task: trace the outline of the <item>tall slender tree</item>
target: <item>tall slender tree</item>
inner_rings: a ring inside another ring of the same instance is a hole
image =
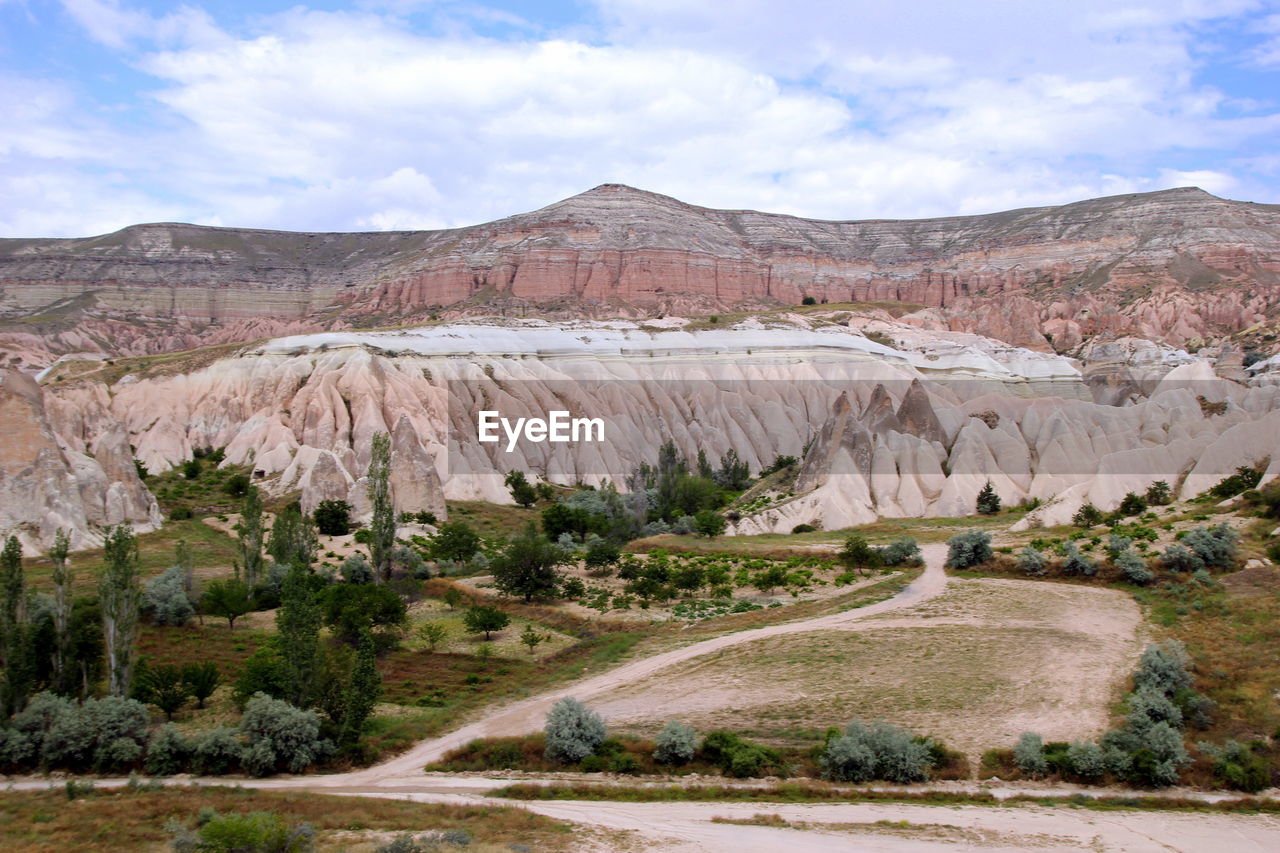
[[[9,536],[0,555],[0,659],[3,663],[3,711],[6,715],[22,709],[30,693],[35,668],[25,610],[26,594],[21,545],[15,536]]]
[[[71,626],[74,602],[73,591],[73,571],[69,563],[69,537],[63,529],[57,529],[53,545],[49,551],[48,556],[53,565],[51,578],[54,585],[54,604],[53,621],[55,632],[55,643],[51,651],[54,679],[55,684],[63,685],[67,676],[68,659],[71,643]]]
[[[105,565],[100,582],[99,593],[110,695],[122,697],[128,696],[132,685],[135,663],[135,648],[142,595],[137,544],[134,535],[128,526],[122,524],[110,529],[104,542]]]
[[[344,712],[343,727],[340,738],[344,745],[355,744],[359,739],[366,721],[373,711],[381,691],[381,677],[376,666],[375,643],[368,629],[362,631],[351,676],[344,698]]]
[[[318,546],[316,529],[310,518],[302,514],[300,506],[296,502],[289,505],[277,515],[272,525],[267,551],[275,562],[286,567],[298,562],[308,566],[313,562]]]
[[[389,481],[391,458],[390,436],[384,431],[373,435],[371,460],[368,470],[368,493],[372,506],[372,519],[370,529],[370,556],[376,581],[384,581],[390,578],[395,537],[395,518]]]
[[[284,698],[296,707],[309,707],[316,697],[320,656],[319,636],[323,614],[307,567],[294,563],[289,569],[282,587],[281,604],[276,614],[277,634],[276,642],[287,673],[287,681]]]
[[[181,568],[183,575],[183,586],[189,600],[196,601],[198,597],[195,588],[194,565],[194,556],[185,540],[179,539],[175,546],[175,566]]]
[[[246,493],[241,512],[241,517],[234,528],[239,538],[240,554],[240,564],[243,568],[245,582],[252,588],[257,585],[262,567],[262,557],[264,529],[262,516],[263,510],[260,492],[256,486],[250,486]]]

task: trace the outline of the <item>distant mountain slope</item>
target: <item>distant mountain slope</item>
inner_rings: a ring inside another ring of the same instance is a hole
[[[169,351],[294,332],[411,322],[467,314],[634,316],[782,306],[812,297],[819,302],[895,302],[919,309],[911,322],[933,327],[979,332],[1019,345],[1067,351],[1096,334],[1132,334],[1178,345],[1247,332],[1247,342],[1267,347],[1275,338],[1271,324],[1280,318],[1280,206],[1227,201],[1191,187],[985,215],[921,220],[822,221],[750,211],[711,210],[621,185],[604,185],[539,210],[490,223],[446,231],[312,234],[169,224],[141,225],[86,239],[0,239],[0,344],[14,364],[39,365],[64,352],[143,353]]]

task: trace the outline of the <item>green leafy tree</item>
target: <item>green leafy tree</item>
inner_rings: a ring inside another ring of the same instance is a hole
[[[443,600],[451,610],[457,610],[466,599],[466,597],[462,591],[455,586],[451,586],[444,592]]]
[[[394,637],[407,619],[407,609],[404,600],[393,590],[386,585],[341,583],[326,588],[319,595],[325,625],[331,629],[335,637],[353,646],[357,645],[365,633],[376,632],[380,648],[389,645],[388,638]]]
[[[511,539],[502,553],[492,560],[490,567],[496,589],[505,593],[522,597],[527,603],[536,598],[554,597],[559,586],[560,578],[557,568],[566,561],[565,552],[541,536],[531,522],[524,531]]]
[[[197,703],[197,708],[203,709],[207,701],[217,689],[221,680],[221,675],[217,665],[210,661],[187,663],[182,669],[182,679],[188,686]]]
[[[240,565],[243,569],[245,581],[251,589],[259,582],[263,559],[262,555],[264,531],[263,520],[263,508],[259,488],[251,486],[246,492],[241,509],[241,516],[234,527],[238,537]]]
[[[879,551],[871,546],[863,536],[855,534],[846,538],[845,542],[837,557],[842,564],[851,569],[859,570],[880,567],[884,561]]]
[[[1121,517],[1128,517],[1142,514],[1147,511],[1148,506],[1146,500],[1141,496],[1133,492],[1128,492],[1123,497],[1117,511]]]
[[[512,470],[507,475],[504,482],[509,489],[513,500],[522,507],[530,507],[537,501],[537,491],[528,481],[523,471],[517,470]]]
[[[309,566],[314,560],[318,545],[316,530],[311,521],[302,514],[300,506],[295,501],[275,516],[266,550],[275,562],[283,567],[298,563]]]
[[[1147,503],[1152,506],[1158,506],[1170,504],[1172,501],[1172,494],[1170,486],[1167,481],[1161,480],[1150,485],[1146,491],[1144,497]]]
[[[234,621],[253,610],[252,591],[246,582],[237,577],[212,580],[205,588],[201,601],[201,610],[205,614],[228,620],[230,630],[234,630]]]
[[[1072,518],[1072,522],[1075,526],[1086,529],[1096,526],[1105,520],[1105,515],[1097,507],[1090,503],[1086,503],[1079,508]]]
[[[726,519],[718,513],[710,509],[702,509],[694,515],[694,528],[696,532],[708,538],[714,538],[724,533],[727,525]]]
[[[447,626],[439,622],[425,622],[418,627],[417,632],[420,639],[427,645],[430,652],[434,653],[438,645],[444,642],[448,635],[448,630]]]
[[[988,515],[995,515],[1001,510],[1001,501],[991,482],[989,480],[978,494],[976,502],[976,509],[979,514]]]
[[[547,638],[546,636],[537,632],[531,623],[526,625],[520,637],[521,643],[528,646],[531,657],[535,652],[537,646],[544,642]]]
[[[165,715],[167,720],[172,720],[175,713],[181,709],[191,699],[191,688],[181,667],[176,665],[162,665],[154,667],[139,667],[135,697],[159,708]]]
[[[112,696],[123,697],[128,695],[131,687],[135,662],[135,647],[142,595],[137,544],[132,532],[126,525],[118,525],[108,532],[104,545],[105,566],[100,581],[99,592],[108,675],[109,692]]]
[[[476,633],[484,633],[486,641],[490,640],[493,632],[502,631],[510,624],[510,616],[495,607],[484,605],[478,605],[468,609],[464,616],[464,624],[469,632]]]
[[[369,544],[370,557],[376,581],[389,580],[392,566],[392,553],[395,542],[395,517],[390,488],[391,446],[389,435],[383,431],[374,435],[371,445],[371,459],[368,471],[368,494],[372,508],[372,517],[369,529],[371,536]]]
[[[382,681],[376,665],[376,651],[374,639],[369,631],[365,629],[360,637],[350,681],[346,690],[343,726],[339,741],[344,745],[349,746],[357,742],[369,717],[372,713],[380,695]]]
[[[54,639],[52,654],[53,681],[57,686],[65,683],[70,665],[71,626],[74,606],[73,590],[74,582],[73,571],[69,563],[70,540],[65,531],[60,528],[56,531],[53,545],[48,554],[52,567],[51,579],[54,586],[54,609],[53,613]]]
[[[481,547],[481,540],[478,534],[464,521],[445,523],[431,540],[429,551],[431,557],[437,560],[450,560],[458,562],[470,561]]]
[[[315,694],[320,651],[319,636],[323,615],[308,569],[295,564],[289,569],[282,587],[281,604],[276,613],[277,642],[285,673],[284,700],[299,707],[308,707]]]
[[[350,519],[351,507],[348,501],[329,499],[320,502],[316,507],[313,513],[314,521],[319,533],[329,536],[344,536],[350,533],[351,525]]]

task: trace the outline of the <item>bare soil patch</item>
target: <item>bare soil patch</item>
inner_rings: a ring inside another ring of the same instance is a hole
[[[671,718],[680,718],[703,730],[727,726],[780,740],[857,718],[882,719],[942,738],[950,746],[973,755],[991,747],[1009,747],[1023,731],[1036,730],[1052,741],[1095,736],[1108,726],[1111,703],[1123,692],[1124,682],[1141,650],[1138,606],[1118,591],[1007,580],[953,580],[944,594],[915,606],[820,632],[791,633],[745,643],[676,665],[604,694],[593,703],[616,727],[650,734]]]

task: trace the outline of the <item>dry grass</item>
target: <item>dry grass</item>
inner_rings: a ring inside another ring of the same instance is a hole
[[[574,846],[574,827],[520,809],[507,807],[430,805],[393,800],[210,787],[170,789],[158,791],[104,791],[91,793],[69,802],[61,790],[34,792],[7,792],[0,795],[0,849],[38,853],[115,853],[122,850],[165,850],[171,837],[164,825],[172,819],[190,826],[201,810],[209,807],[223,813],[276,812],[292,823],[307,822],[317,829],[319,850],[370,850],[374,845],[370,839],[386,839],[388,832],[466,829],[476,842],[470,849],[493,845],[523,844],[538,850],[567,850]]]
[[[667,718],[678,717],[703,730],[725,727],[770,740],[798,740],[853,718],[886,720],[942,739],[947,745],[973,755],[987,748],[1012,743],[1023,730],[1036,729],[1055,740],[1097,735],[1108,723],[1109,710],[1140,647],[1134,635],[1139,610],[1119,592],[1065,587],[1046,597],[1042,585],[1001,581],[957,582],[946,595],[911,610],[858,622],[857,630],[790,634],[743,644],[667,669],[601,698],[595,703],[618,727],[650,734]]]

